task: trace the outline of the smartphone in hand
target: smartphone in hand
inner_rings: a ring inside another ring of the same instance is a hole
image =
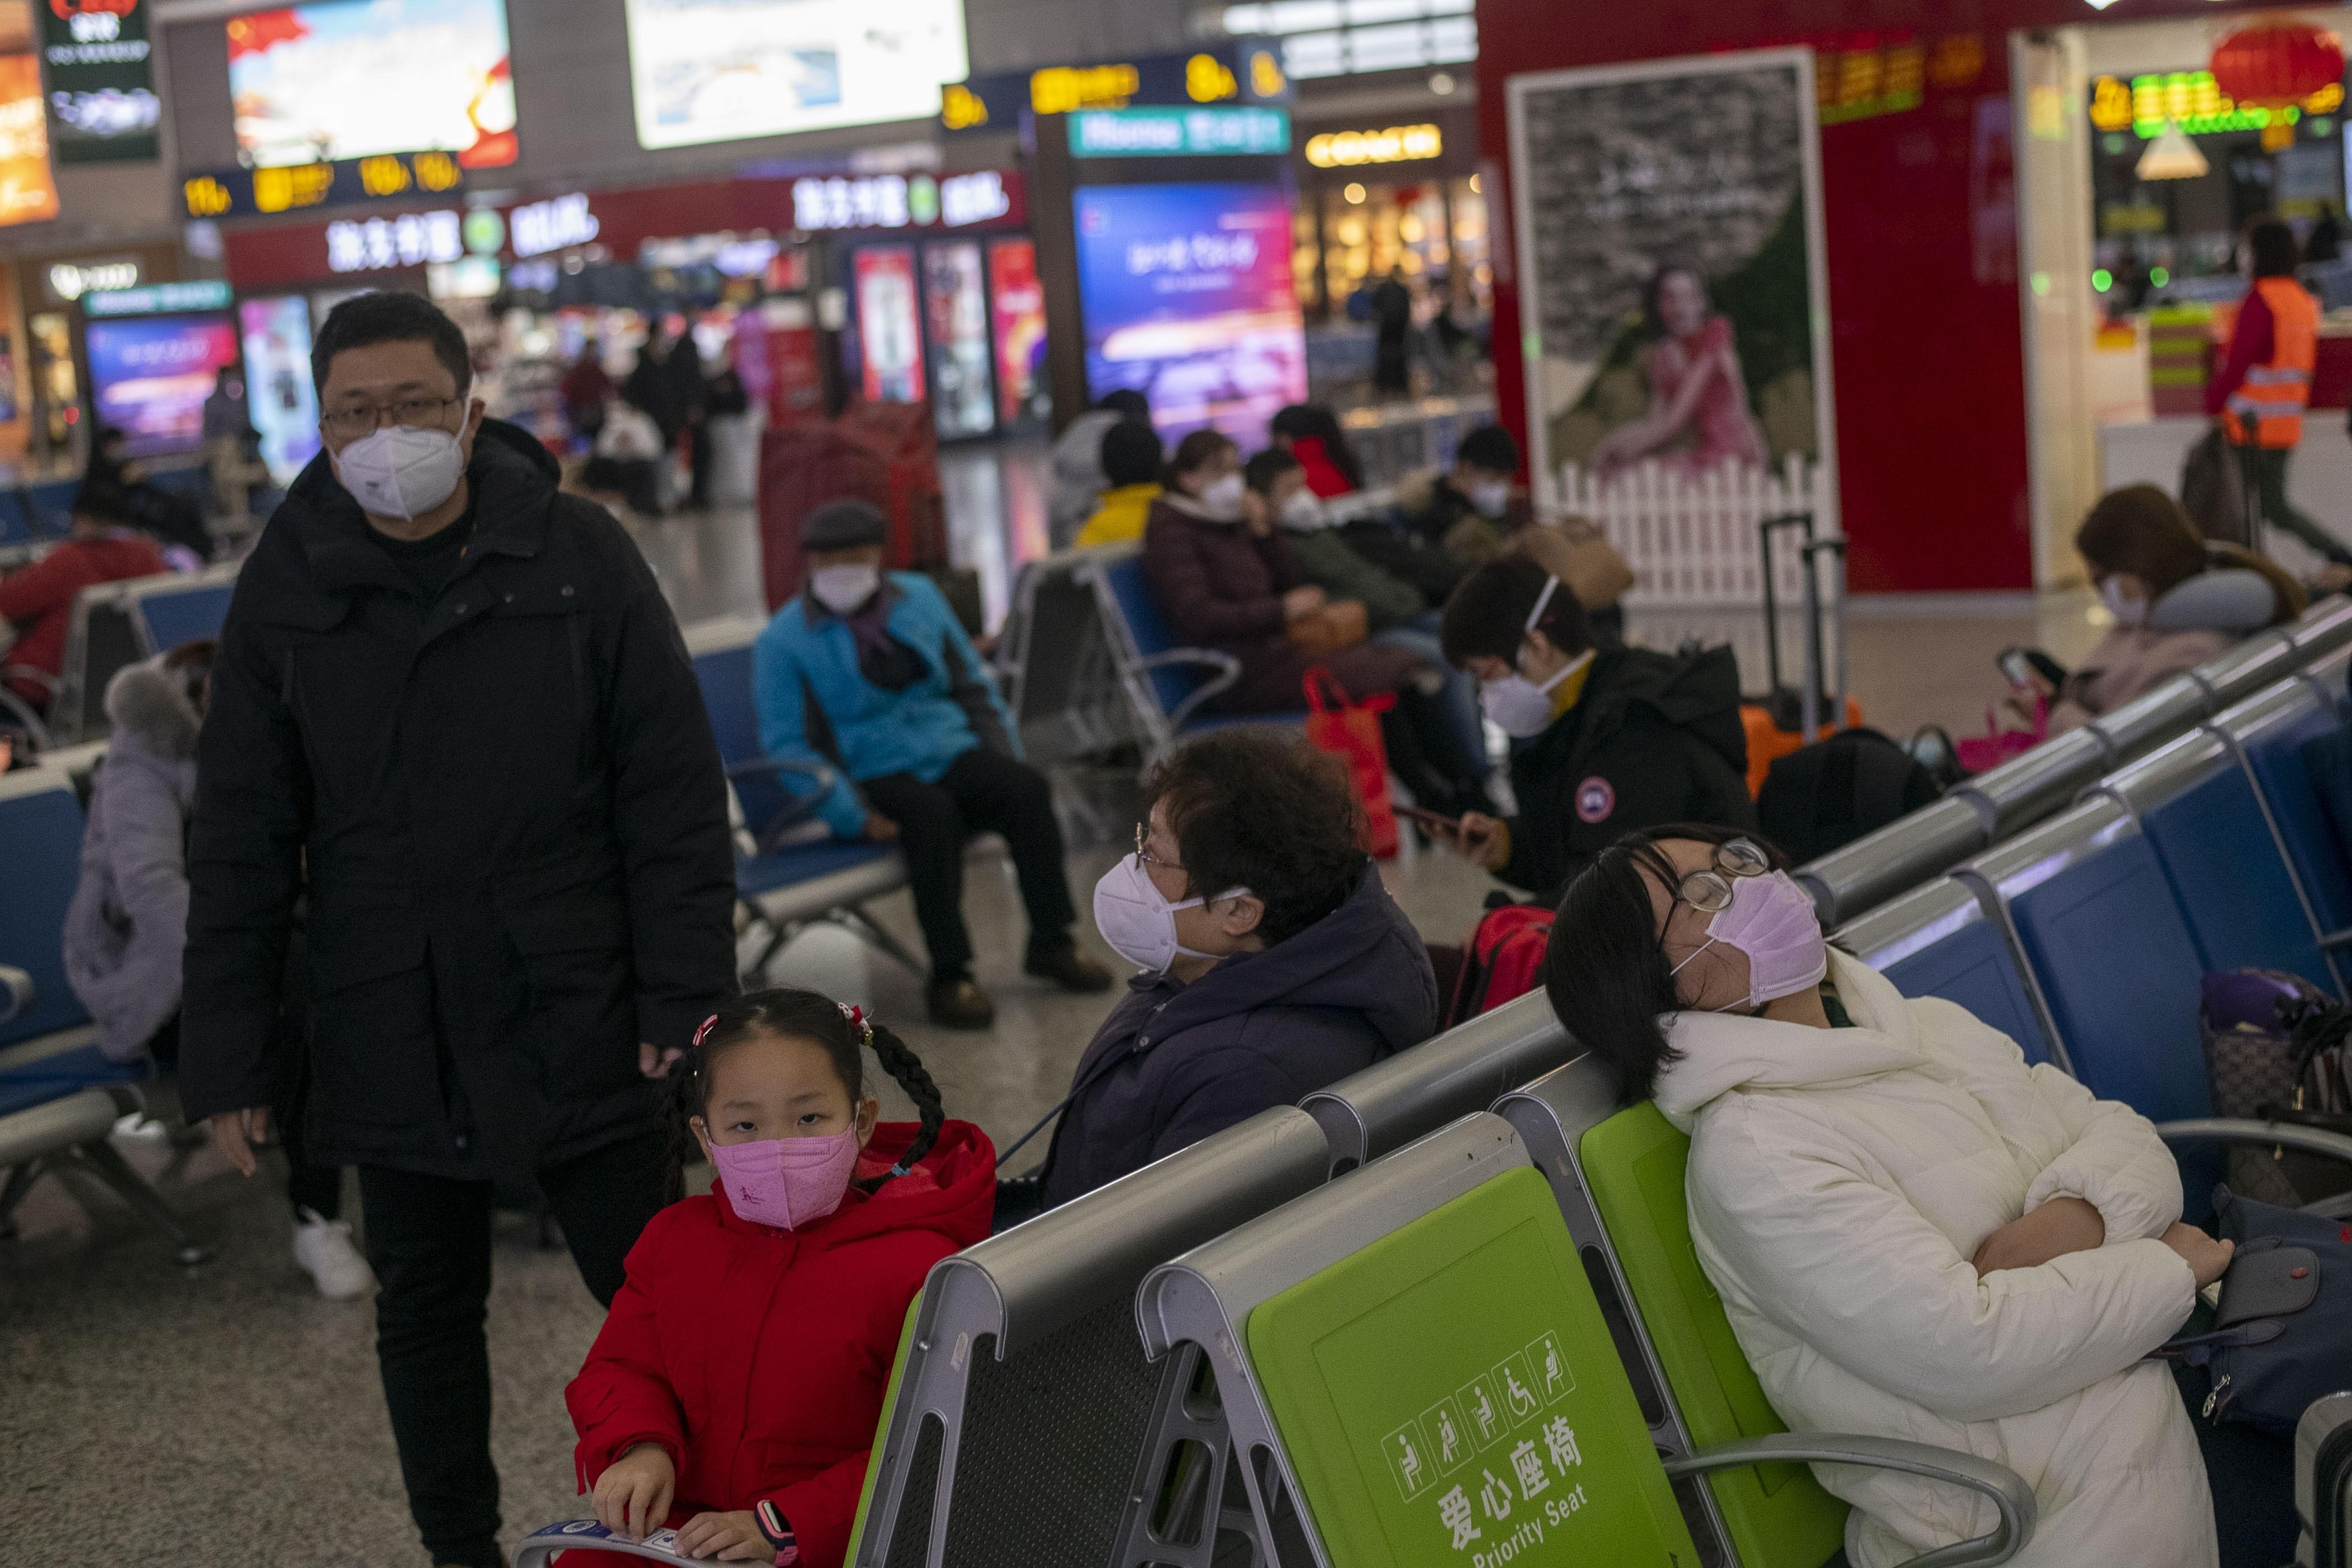
[[[1453,840],[1459,836],[1462,825],[1460,819],[1411,805],[1399,805],[1396,811],[1433,836]]]
[[[2065,682],[2068,672],[2051,657],[2038,649],[2013,647],[1998,655],[1997,663],[2005,678],[2012,687],[2021,691],[2033,691],[2046,697],[2054,696]]]

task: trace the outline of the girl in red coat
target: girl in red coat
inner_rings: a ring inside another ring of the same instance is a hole
[[[977,1127],[944,1120],[938,1091],[918,1058],[889,1031],[814,992],[772,988],[732,1000],[698,1030],[695,1047],[674,1070],[681,1157],[688,1135],[718,1169],[712,1194],[674,1202],[650,1222],[626,1259],[627,1278],[566,1401],[576,1426],[578,1475],[605,1527],[635,1538],[666,1524],[678,1531],[676,1551],[696,1558],[834,1568],[843,1562],[907,1310],[932,1264],[988,1235],[994,1196],[994,1151]],[[878,1101],[865,1091],[860,1049],[866,1046],[919,1110],[920,1123],[877,1125]],[[562,1555],[562,1566],[636,1560],[577,1549]],[[672,1166],[672,1198],[683,1193],[682,1157]]]

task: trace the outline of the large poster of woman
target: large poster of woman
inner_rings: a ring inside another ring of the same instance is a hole
[[[1539,494],[1611,523],[1614,515],[1812,510],[1823,532],[1835,531],[1834,463],[1815,91],[1811,51],[1781,49],[1514,77],[1507,87],[1533,465]]]

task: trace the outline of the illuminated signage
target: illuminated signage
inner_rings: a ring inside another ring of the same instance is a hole
[[[1070,120],[1070,152],[1076,157],[1268,155],[1289,152],[1290,124],[1287,110],[1254,106],[1184,110],[1150,108],[1080,112]]]
[[[517,258],[527,258],[593,241],[600,230],[600,223],[591,210],[588,196],[574,194],[512,208],[508,219],[512,248]]]
[[[59,263],[47,268],[47,279],[50,289],[57,299],[70,302],[87,294],[128,289],[138,286],[142,273],[135,259],[89,265]]]
[[[94,317],[117,317],[224,310],[231,304],[232,291],[229,283],[217,279],[167,283],[87,293],[80,301],[85,314]]]
[[[1303,152],[1308,163],[1319,168],[1338,168],[1433,159],[1443,154],[1442,129],[1433,122],[1370,131],[1321,133],[1307,140]]]
[[[1023,114],[1062,114],[1136,107],[1288,101],[1292,84],[1274,51],[1264,46],[1224,40],[1189,53],[1052,66],[1030,71],[981,75],[942,89],[939,123],[947,133],[1015,129]]]
[[[52,153],[58,163],[152,160],[159,155],[160,100],[152,89],[150,37],[145,0],[49,0],[40,9],[42,54],[47,68]]]
[[[855,229],[896,229],[938,226],[958,227],[1005,216],[1013,205],[1002,175],[993,170],[937,178],[926,174],[810,177],[793,182],[794,227],[811,232]]]
[[[329,268],[338,274],[455,262],[465,254],[462,237],[463,215],[454,210],[401,215],[397,217],[331,222],[326,228]]]
[[[2306,113],[2332,113],[2342,107],[2346,92],[2341,83],[2330,83],[2295,105],[2278,110],[2240,105],[2221,89],[2210,70],[2145,74],[2125,81],[2113,76],[2098,78],[2092,88],[2089,114],[2095,127],[2103,132],[2131,131],[2142,140],[2154,139],[2174,121],[2189,135],[2262,130],[2278,121],[2293,126]]]
[[[1066,113],[1079,110],[1124,108],[1132,100],[1141,83],[1140,72],[1134,64],[1109,64],[1094,66],[1048,68],[1034,72],[1030,78],[1030,103],[1035,112],[1043,114]]]
[[[304,209],[453,194],[464,188],[467,174],[456,157],[443,151],[407,154],[381,154],[336,162],[249,169],[238,168],[195,173],[183,179],[182,193],[184,214],[191,219],[269,216]]]

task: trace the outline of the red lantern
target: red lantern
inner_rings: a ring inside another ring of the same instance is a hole
[[[2342,79],[2347,62],[2337,36],[2304,22],[2280,22],[2255,26],[2228,36],[2216,48],[2210,66],[2219,89],[2241,105],[2278,110],[2300,104],[2303,100]]]

